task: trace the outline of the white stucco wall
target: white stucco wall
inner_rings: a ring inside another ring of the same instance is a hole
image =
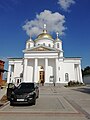
[[[62,41],[56,41],[58,42],[54,42],[54,47],[60,50],[62,50]],[[59,44],[59,48],[57,47],[58,45],[56,44]]]
[[[56,70],[55,63],[55,59],[48,59],[48,81],[46,82],[51,83],[53,82],[50,82],[50,76],[54,76],[54,80],[56,81]]]
[[[15,63],[14,66],[14,77],[20,77],[20,73],[24,72],[23,71],[23,67],[22,63]]]
[[[10,82],[15,82],[16,80],[16,78],[20,78],[20,75],[23,71],[23,63],[22,65],[23,59],[10,59],[9,62],[9,66],[11,66],[11,68],[8,72],[8,77],[7,75],[8,81],[7,79],[8,84]],[[11,78],[10,80],[10,76],[11,74]],[[12,68],[13,68],[13,69],[12,70]]]
[[[63,73],[64,75],[64,82],[66,82],[65,79],[65,73],[68,73],[69,75],[69,81],[71,81],[75,80],[75,75],[74,68],[74,64],[72,63],[64,63],[63,67],[64,71]]]
[[[34,46],[34,42],[28,41],[26,44],[26,49],[29,49],[33,47]]]
[[[58,74],[57,83],[63,83],[64,81],[64,68],[63,59],[59,59],[58,64]]]
[[[74,58],[70,59],[72,58],[68,59],[70,58],[65,58],[64,61],[63,65],[64,73],[63,71],[64,75],[64,82],[65,80],[65,73],[68,73],[69,75],[69,81],[77,81],[82,82],[81,69],[80,65],[81,67],[80,62],[80,58]],[[76,71],[75,64],[77,66],[77,70]]]
[[[58,56],[58,52],[52,51],[53,52],[45,51],[37,51],[33,52],[34,51],[30,52],[26,52],[24,55],[24,58],[57,58]]]

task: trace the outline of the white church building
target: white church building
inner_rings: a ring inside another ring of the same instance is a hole
[[[47,33],[46,26],[45,24],[44,27],[44,28],[42,33],[38,35],[36,39],[34,40],[30,39],[26,41],[26,48],[23,50],[24,56],[23,58],[8,58],[9,62],[8,71],[7,83],[11,83],[18,84],[22,82],[32,82],[48,84],[56,83],[57,85],[58,83],[60,84],[64,83],[65,84],[69,82],[69,81],[73,81],[84,82],[82,81],[81,64],[81,58],[79,57],[67,57],[65,58],[63,54],[64,52],[62,46],[62,42],[59,38],[58,33],[56,35],[56,39],[53,39],[51,35]]]

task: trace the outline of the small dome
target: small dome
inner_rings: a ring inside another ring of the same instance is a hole
[[[29,42],[34,42],[31,38],[31,36],[29,40],[26,41]]]
[[[39,34],[37,38],[40,39],[44,38],[53,39],[51,35],[47,33],[43,33]]]
[[[56,34],[57,36],[55,40],[55,42],[59,42],[57,41],[61,42],[59,41],[63,42],[59,39],[59,33],[57,32]]]
[[[61,42],[60,41],[62,42],[58,37],[57,39],[56,37],[55,42],[59,42],[57,41]]]

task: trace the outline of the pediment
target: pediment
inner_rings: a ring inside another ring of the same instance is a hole
[[[43,47],[38,47],[31,50],[32,51],[50,51],[50,49]]]
[[[30,51],[59,51],[57,49],[46,46],[40,45],[41,46],[36,46],[30,49],[28,49],[24,50],[29,52]]]

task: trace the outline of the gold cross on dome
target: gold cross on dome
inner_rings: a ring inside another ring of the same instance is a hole
[[[57,37],[58,39],[59,34],[60,33],[56,32]]]
[[[46,26],[46,24],[44,24],[44,28],[43,33],[47,33]]]
[[[46,29],[46,24],[44,24],[44,29]]]

